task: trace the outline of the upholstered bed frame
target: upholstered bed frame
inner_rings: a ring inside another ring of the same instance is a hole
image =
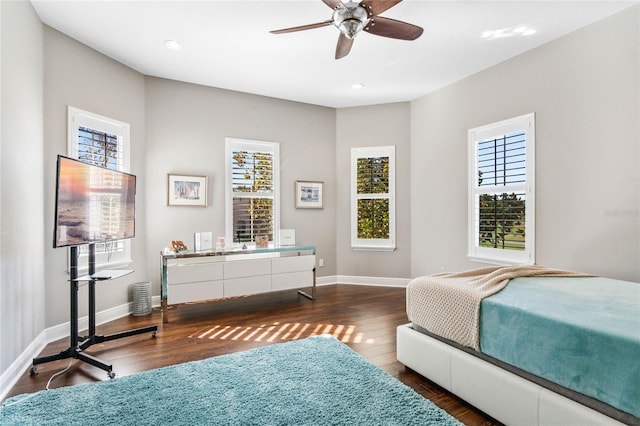
[[[397,327],[397,358],[401,363],[461,398],[499,421],[508,425],[556,425],[569,426],[638,424],[636,418],[632,416],[624,417],[618,420],[551,390],[544,386],[479,357],[469,350],[449,344],[437,338],[415,330],[411,323]]]

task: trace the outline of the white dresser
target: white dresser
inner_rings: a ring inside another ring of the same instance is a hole
[[[292,289],[297,289],[300,294],[310,299],[315,299],[315,256],[316,250],[314,246],[286,246],[244,250],[189,252],[174,254],[161,253],[161,298],[163,317],[163,322],[168,322],[168,305],[225,298]],[[311,294],[299,289],[311,287]]]

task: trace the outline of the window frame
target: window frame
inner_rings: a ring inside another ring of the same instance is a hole
[[[74,107],[67,106],[67,152],[69,157],[78,159],[78,127],[84,127],[103,132],[117,135],[119,140],[118,144],[122,147],[123,156],[121,166],[118,170],[123,172],[130,173],[130,124]],[[96,264],[98,268],[106,266],[113,267],[127,266],[133,262],[130,238],[115,242],[99,243],[96,248]],[[78,266],[80,271],[88,271],[88,251],[81,248],[79,252]],[[122,244],[122,250],[112,251],[111,246],[115,244]],[[101,244],[104,244],[104,249],[100,251]]]
[[[467,256],[470,260],[499,265],[526,265],[535,263],[535,112],[468,130],[468,252]],[[524,250],[512,250],[496,248],[480,247],[479,242],[479,227],[478,206],[480,194],[497,193],[511,193],[517,190],[525,193],[525,245]],[[478,184],[478,155],[477,150],[478,142],[499,138],[520,131],[525,131],[525,183],[488,186],[480,188]]]
[[[391,145],[389,146],[361,147],[351,149],[351,247],[355,250],[382,251],[393,251],[397,248],[396,243],[396,197],[395,190],[396,186],[395,159],[395,146]],[[358,238],[358,199],[389,199],[389,238],[385,239],[368,239]],[[368,193],[358,194],[357,185],[358,159],[363,158],[375,158],[377,157],[389,157],[389,189],[387,193]]]
[[[233,152],[241,150],[271,152],[273,156],[273,230],[272,240],[268,241],[270,245],[276,245],[279,240],[280,230],[280,174],[279,155],[280,147],[279,143],[274,142],[227,137],[225,140],[225,236],[226,246],[232,248],[241,244],[234,242],[233,235],[233,180],[232,176],[233,172]],[[249,243],[254,246],[255,241]]]

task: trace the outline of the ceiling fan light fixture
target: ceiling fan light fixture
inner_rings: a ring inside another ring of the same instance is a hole
[[[342,8],[336,10],[333,15],[333,23],[347,38],[352,39],[366,26],[369,20],[367,12],[364,8],[353,2],[349,2]]]
[[[351,39],[355,38],[358,33],[362,30],[364,26],[362,22],[358,20],[354,19],[347,19],[340,24],[339,29],[347,38]]]

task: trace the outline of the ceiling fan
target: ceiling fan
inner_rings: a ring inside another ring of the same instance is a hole
[[[350,0],[346,4],[339,0],[321,0],[334,10],[332,19],[317,23],[277,30],[269,31],[274,34],[281,34],[324,27],[332,24],[340,30],[335,56],[335,59],[340,59],[349,54],[355,37],[362,30],[379,36],[405,40],[416,40],[423,32],[423,28],[412,24],[384,17],[378,15],[401,2],[403,0],[364,0],[359,3]]]

